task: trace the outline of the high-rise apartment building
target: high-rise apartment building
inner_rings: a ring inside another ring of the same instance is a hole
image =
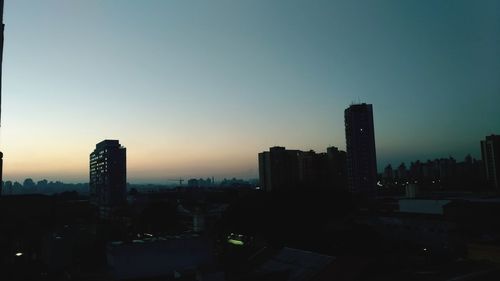
[[[299,164],[298,159],[300,152],[299,150],[288,150],[283,147],[271,147],[269,151],[263,152],[258,154],[259,166],[259,173],[261,188],[267,191],[274,191],[286,189],[293,189],[298,187],[299,183]]]
[[[490,136],[486,136],[485,140],[481,140],[481,149],[482,157],[485,173],[486,178],[491,187],[496,189],[500,189],[500,135],[492,135]]]
[[[125,202],[126,198],[126,148],[120,145],[119,140],[104,140],[96,145],[95,149],[90,155],[90,180],[89,184],[90,188],[90,196],[91,202],[101,207],[101,213],[104,208],[111,208],[119,206]]]
[[[335,186],[340,188],[345,189],[347,184],[346,167],[346,152],[338,149],[338,148],[333,146],[328,148],[326,153],[328,160],[329,182]]]
[[[345,152],[339,150],[335,147],[329,147],[326,153],[317,153],[313,151],[288,150],[283,147],[271,147],[269,151],[259,153],[259,173],[261,188],[267,191],[285,191],[299,188],[316,189],[321,189],[340,188],[345,186]]]
[[[375,140],[372,105],[363,103],[361,104],[353,104],[345,110],[345,129],[347,157],[347,165],[348,185],[351,192],[370,196],[375,194],[377,175],[376,159]]]

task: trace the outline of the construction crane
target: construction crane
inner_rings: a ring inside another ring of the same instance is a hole
[[[178,181],[180,186],[182,186],[182,184],[184,181],[184,179],[180,178],[178,179],[167,179],[167,181]]]

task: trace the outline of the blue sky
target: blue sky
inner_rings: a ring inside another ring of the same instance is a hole
[[[345,149],[343,110],[354,100],[373,104],[379,169],[388,163],[451,156],[461,159],[468,153],[480,158],[479,141],[486,135],[500,132],[500,1],[258,1],[170,1],[94,0],[76,1],[54,0],[7,0],[5,4],[5,34],[1,146],[5,156],[5,178],[22,179],[26,177],[56,179],[78,182],[88,179],[88,156],[97,142],[107,138],[119,139],[128,151],[128,177],[131,182],[160,182],[177,177],[257,177],[257,153],[275,145],[296,149],[324,151],[330,144]]]

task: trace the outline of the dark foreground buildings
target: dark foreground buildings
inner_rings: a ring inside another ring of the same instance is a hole
[[[346,153],[337,149],[336,147],[329,147],[326,153],[317,153],[313,151],[287,150],[285,147],[271,147],[269,151],[262,152],[258,154],[259,166],[259,175],[261,188],[267,191],[280,191],[301,188],[341,188],[345,186],[346,178],[345,165]]]
[[[345,110],[345,128],[347,159],[347,166],[348,184],[350,192],[366,195],[374,195],[376,186],[377,177],[376,156],[374,130],[373,113],[371,104],[354,104]]]
[[[486,139],[481,141],[481,149],[483,164],[484,162],[485,175],[489,185],[497,190],[500,189],[500,135],[493,135],[489,136],[486,136]]]
[[[96,149],[90,154],[90,198],[91,202],[99,207],[101,217],[105,218],[108,217],[113,208],[117,207],[125,203],[126,199],[126,148],[120,145],[119,140],[104,140],[96,145]]]

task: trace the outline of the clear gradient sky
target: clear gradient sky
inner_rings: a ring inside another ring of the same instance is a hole
[[[84,182],[88,180],[88,158],[96,143],[104,139],[118,139],[127,149],[129,182],[162,182],[171,177],[258,177],[257,153],[275,145],[296,149],[322,151],[332,145],[345,149],[343,111],[354,100],[373,104],[379,170],[386,164],[452,155],[460,160],[468,153],[480,158],[479,140],[489,133],[500,133],[500,1],[420,0],[404,1],[228,0],[193,1],[189,0],[30,0],[6,0],[2,123],[0,145],[5,155],[4,178],[14,180],[27,178]]]

